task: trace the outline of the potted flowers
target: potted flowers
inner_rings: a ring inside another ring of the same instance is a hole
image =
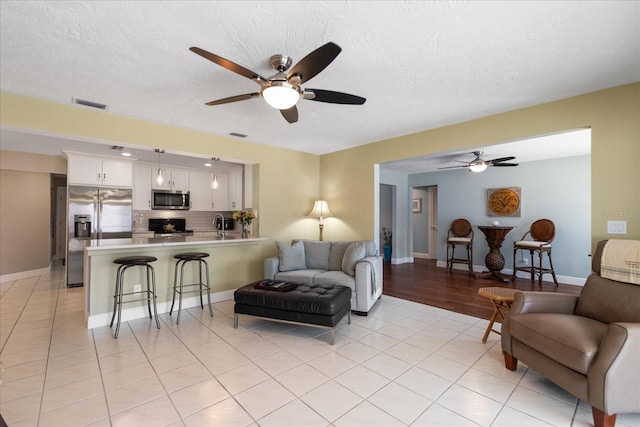
[[[384,261],[386,262],[390,262],[391,260],[392,246],[392,232],[386,228],[383,228],[384,245],[383,246]]]
[[[240,222],[241,226],[241,238],[249,238],[249,227],[253,219],[257,218],[256,217],[253,211],[247,210],[238,211],[234,212],[232,216],[234,220]]]

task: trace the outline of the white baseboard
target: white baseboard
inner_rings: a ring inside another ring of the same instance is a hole
[[[412,263],[414,262],[414,258],[412,257],[405,257],[401,258],[392,258],[390,263],[395,265],[397,264]]]
[[[13,281],[31,277],[47,274],[51,271],[49,267],[45,268],[27,271],[12,273],[0,276],[0,282],[4,283],[5,282]]]
[[[425,259],[433,259],[430,254],[426,253],[420,253],[414,252],[413,255],[414,258]]]
[[[137,307],[127,308],[122,310],[121,317],[121,322],[133,320],[148,317],[148,310],[145,302],[144,305]],[[91,329],[104,326],[108,326],[111,322],[112,312],[108,312],[88,316],[86,328]],[[233,299],[234,289],[226,291],[211,293],[211,302],[214,303]],[[193,297],[183,298],[182,303],[182,310],[194,307],[200,306],[200,300],[198,295]],[[168,313],[171,307],[171,301],[157,303],[157,309],[158,315]],[[206,295],[204,295],[203,300],[206,305],[207,302]],[[177,302],[174,308],[174,313],[177,309]]]

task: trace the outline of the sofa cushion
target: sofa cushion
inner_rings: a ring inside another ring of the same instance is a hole
[[[608,329],[608,325],[598,321],[585,317],[568,314],[536,313],[510,315],[510,322],[509,331],[512,337],[527,346],[532,348],[562,365],[586,375],[590,365],[597,354],[600,344]]]
[[[293,283],[304,284],[310,284],[314,283],[314,278],[319,274],[326,272],[326,270],[312,269],[304,269],[300,270],[295,270],[279,272],[275,274],[274,279],[276,280],[289,282]]]
[[[342,266],[342,271],[347,274],[351,276],[355,276],[355,267],[357,262],[365,257],[366,252],[365,247],[363,242],[352,242],[346,249],[343,257]]]
[[[342,270],[342,263],[346,249],[353,242],[349,241],[335,241],[337,242],[332,242],[331,247],[328,266],[330,271]]]
[[[355,278],[346,274],[342,270],[338,271],[328,271],[318,274],[313,277],[313,284],[327,285],[334,284],[346,286],[350,287],[351,289],[355,291]]]
[[[369,240],[367,241],[362,241],[365,247],[365,257],[371,257],[379,255],[378,254],[376,245],[373,241]]]
[[[327,242],[314,240],[301,240],[304,244],[306,268],[328,270],[329,268],[329,258],[331,247],[331,242]],[[293,243],[298,242],[295,239]]]
[[[281,242],[275,242],[278,248],[279,266],[279,271],[289,271],[293,270],[306,269],[304,246],[301,241],[291,245]]]

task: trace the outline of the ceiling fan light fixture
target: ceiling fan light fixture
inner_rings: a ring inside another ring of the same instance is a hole
[[[291,108],[296,105],[297,101],[300,99],[301,95],[300,91],[295,89],[295,88],[286,82],[275,81],[269,86],[262,90],[262,95],[265,100],[270,106],[279,110],[286,110]]]
[[[487,169],[487,165],[486,162],[482,161],[474,161],[470,163],[468,167],[471,172],[482,172]]]

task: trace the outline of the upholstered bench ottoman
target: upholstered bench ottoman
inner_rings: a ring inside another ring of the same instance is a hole
[[[256,289],[253,283],[237,289],[234,294],[234,328],[238,328],[238,315],[243,314],[288,323],[310,325],[323,328],[330,329],[330,345],[335,344],[335,327],[346,314],[348,318],[348,324],[352,323],[350,309],[351,289],[345,286],[326,284],[310,285],[300,284],[293,290],[285,292],[279,292],[275,290]]]

